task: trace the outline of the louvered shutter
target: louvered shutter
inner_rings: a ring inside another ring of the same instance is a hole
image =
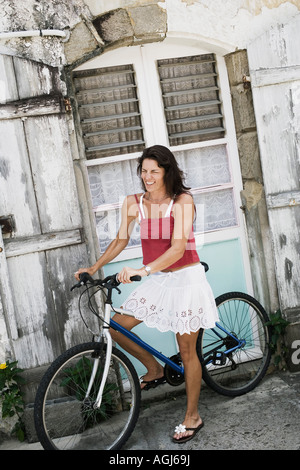
[[[213,54],[205,54],[196,56],[159,60],[158,67],[166,120],[170,145],[173,146],[220,138],[224,137],[223,117],[221,111],[221,102],[219,96],[219,90],[215,65],[216,62]]]
[[[74,81],[83,137],[87,159],[93,159],[141,151],[144,147],[144,140],[135,81],[133,65],[121,65],[123,66],[110,67],[74,72]]]

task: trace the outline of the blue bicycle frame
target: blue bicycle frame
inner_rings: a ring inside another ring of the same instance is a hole
[[[129,331],[123,327],[113,320],[111,318],[110,323],[111,327],[116,330],[123,334],[137,344],[150,353],[154,356],[161,360],[165,363],[171,366],[173,369],[182,374],[184,373],[184,368],[174,363],[173,361],[139,338],[130,331]]]
[[[111,327],[117,331],[123,334],[137,344],[157,358],[167,364],[171,367],[176,371],[183,375],[184,373],[184,368],[175,363],[169,358],[164,355],[139,338],[134,334],[123,327],[113,320],[111,318],[110,323]],[[245,345],[245,340],[240,340],[223,328],[220,324],[216,323],[216,327],[218,328],[235,340],[237,344],[232,348],[223,352],[223,354],[227,355],[231,352]],[[214,328],[211,329],[220,339],[224,339],[219,332]],[[208,363],[212,363],[212,360],[209,360]]]

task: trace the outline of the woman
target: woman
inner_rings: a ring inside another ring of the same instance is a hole
[[[171,151],[165,147],[157,145],[145,149],[138,161],[138,173],[141,177],[144,193],[128,196],[123,204],[121,225],[116,238],[109,246],[105,252],[92,267],[79,269],[74,275],[79,280],[79,274],[84,271],[92,275],[113,259],[127,246],[134,223],[138,220],[140,224],[144,266],[135,269],[125,266],[118,275],[119,281],[125,284],[131,282],[130,277],[135,275],[146,276],[151,275],[147,281],[138,286],[124,303],[123,308],[133,311],[134,317],[123,316],[117,313],[113,319],[129,330],[144,321],[147,326],[155,327],[162,331],[170,330],[175,333],[184,367],[187,398],[187,407],[183,423],[176,427],[173,441],[178,443],[185,442],[193,437],[204,426],[198,410],[202,371],[196,351],[196,342],[200,328],[212,328],[218,319],[217,311],[211,289],[207,281],[195,247],[195,241],[193,233],[194,207],[193,199],[183,181],[183,175]],[[142,362],[147,370],[141,383],[141,388],[146,390],[165,382],[163,367],[153,356],[120,333],[111,330],[112,338],[124,349]]]

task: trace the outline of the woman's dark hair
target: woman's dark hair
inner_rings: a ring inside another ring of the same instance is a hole
[[[156,161],[159,167],[164,168],[165,172],[164,181],[168,195],[172,197],[181,195],[180,194],[189,192],[189,188],[184,184],[184,176],[183,171],[179,168],[176,160],[172,152],[168,148],[161,145],[155,145],[145,149],[142,154],[138,161],[137,174],[141,176],[143,160],[147,159],[151,159]],[[142,180],[143,189],[146,190],[146,189]]]

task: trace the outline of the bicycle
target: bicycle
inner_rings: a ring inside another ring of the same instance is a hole
[[[120,449],[128,439],[134,428],[139,415],[141,396],[140,380],[129,358],[112,344],[109,328],[117,330],[148,351],[165,364],[165,376],[168,384],[175,386],[184,382],[184,370],[179,354],[167,357],[121,326],[111,319],[111,311],[128,315],[133,315],[128,311],[113,307],[112,293],[115,289],[120,293],[117,275],[109,276],[102,280],[94,280],[86,273],[82,273],[79,282],[71,288],[85,287],[79,298],[79,310],[85,324],[94,335],[82,315],[81,300],[87,293],[87,306],[102,324],[101,331],[91,342],[77,345],[66,351],[53,362],[42,379],[36,395],[34,413],[36,432],[43,447],[48,450],[91,449]],[[255,388],[265,375],[271,356],[269,344],[270,336],[270,327],[266,325],[268,317],[264,309],[257,300],[247,294],[236,292],[228,292],[216,298],[220,320],[212,330],[200,330],[197,343],[197,353],[202,365],[203,378],[207,385],[217,392],[227,396],[239,396]],[[106,295],[104,317],[99,314],[95,298],[99,289]],[[139,281],[140,277],[136,276],[132,280]],[[208,267],[207,263],[202,263],[207,271]]]

